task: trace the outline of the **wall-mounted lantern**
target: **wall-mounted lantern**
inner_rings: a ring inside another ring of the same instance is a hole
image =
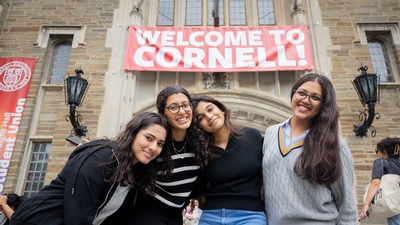
[[[68,76],[65,81],[66,89],[66,104],[68,104],[70,108],[70,113],[66,116],[66,120],[71,122],[73,128],[71,131],[70,136],[75,135],[80,137],[85,136],[87,131],[87,127],[80,124],[82,121],[82,117],[75,108],[81,106],[82,102],[90,85],[89,85],[87,80],[80,76],[85,73],[80,69],[75,69],[76,76]]]
[[[367,136],[368,129],[372,128],[371,134],[374,138],[376,134],[376,129],[372,125],[374,118],[379,119],[381,114],[375,112],[375,104],[378,100],[379,103],[378,90],[378,78],[376,74],[367,74],[368,67],[366,66],[363,67],[361,63],[361,67],[357,70],[362,73],[355,78],[352,82],[355,89],[363,106],[368,106],[365,110],[359,114],[360,121],[363,121],[363,124],[353,125],[354,127],[353,131],[355,132],[356,136],[361,136],[359,137]]]

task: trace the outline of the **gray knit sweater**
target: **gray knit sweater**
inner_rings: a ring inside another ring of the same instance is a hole
[[[295,162],[302,150],[301,141],[291,149],[287,148],[286,154],[281,153],[279,142],[284,143],[282,139],[282,135],[278,135],[280,124],[272,126],[267,129],[264,137],[263,152],[263,177],[265,196],[265,204],[268,222],[268,225],[332,225],[336,224],[343,225],[358,224],[356,207],[354,199],[353,188],[354,179],[353,175],[354,169],[352,156],[345,142],[340,137],[341,157],[343,172],[339,179],[329,187],[326,185],[321,185],[304,180],[300,178],[294,173],[293,168]]]

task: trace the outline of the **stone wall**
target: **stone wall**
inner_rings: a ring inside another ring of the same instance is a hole
[[[74,147],[67,143],[65,139],[69,134],[72,126],[65,118],[69,112],[69,108],[65,105],[64,90],[64,85],[46,85],[47,70],[45,61],[47,57],[51,57],[45,48],[39,48],[36,44],[41,26],[85,26],[84,42],[76,48],[72,48],[67,74],[74,76],[74,70],[80,68],[86,73],[82,76],[88,79],[91,84],[83,105],[77,109],[83,118],[82,124],[88,126],[87,138],[95,139],[98,124],[98,120],[104,95],[104,77],[108,67],[111,50],[105,46],[107,31],[112,25],[114,11],[119,5],[119,0],[107,0],[83,1],[77,0],[65,1],[61,0],[51,1],[14,1],[9,4],[8,15],[5,17],[6,1],[1,1],[3,7],[0,16],[0,57],[33,57],[38,59],[35,67],[22,121],[12,159],[4,193],[15,191],[18,179],[22,179],[19,175],[25,153],[31,149],[30,140],[50,140],[52,144],[45,184],[49,183],[60,171]]]
[[[321,25],[329,27],[332,41],[332,45],[327,48],[328,55],[331,57],[333,68],[331,72],[332,79],[337,91],[341,117],[341,123],[342,133],[348,144],[353,154],[355,165],[355,188],[357,196],[358,209],[362,208],[362,198],[366,184],[370,182],[373,162],[377,157],[374,151],[377,142],[386,137],[391,136],[395,136],[400,137],[400,108],[399,87],[400,80],[397,79],[397,85],[380,85],[380,101],[375,110],[381,115],[380,119],[373,122],[373,125],[376,129],[377,133],[375,137],[371,137],[370,132],[367,137],[356,137],[353,131],[353,125],[360,123],[358,116],[364,109],[359,100],[350,81],[354,79],[359,73],[357,70],[362,63],[370,68],[367,72],[374,73],[368,48],[368,46],[356,43],[359,36],[356,23],[365,22],[377,23],[394,22],[400,22],[400,2],[396,0],[383,0],[379,1],[369,0],[340,1],[328,0],[319,0],[323,20]],[[386,220],[378,221],[368,220],[366,223],[386,224]],[[396,50],[400,50],[400,46],[395,46]]]

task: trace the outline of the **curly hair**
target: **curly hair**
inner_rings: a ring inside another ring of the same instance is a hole
[[[229,130],[231,135],[235,137],[238,137],[242,135],[242,134],[239,128],[231,122],[228,107],[220,101],[216,99],[209,96],[203,95],[200,95],[193,97],[192,101],[193,109],[195,110],[200,102],[206,102],[211,103],[217,106],[221,112],[223,112],[225,118],[224,122],[224,126],[226,126]],[[209,147],[208,151],[210,156],[213,157],[219,157],[220,155],[220,151],[215,151],[214,145],[215,141],[215,139],[213,135],[209,133],[205,132],[207,134],[206,136]]]
[[[310,181],[314,181],[319,184],[332,184],[340,177],[342,170],[340,155],[341,150],[339,142],[339,130],[338,126],[339,114],[334,86],[328,78],[322,75],[315,73],[311,73],[303,76],[296,81],[291,90],[291,101],[296,90],[303,84],[310,81],[319,83],[323,91],[322,96],[323,100],[321,103],[320,111],[313,119],[309,131],[304,140],[302,153],[298,157],[294,166],[294,172],[300,177]]]
[[[381,140],[381,141],[377,143],[376,148],[376,153],[378,153],[378,151],[383,153],[386,151],[389,157],[399,157],[399,152],[395,153],[395,148],[400,148],[400,138],[394,137],[388,137]],[[398,152],[400,149],[397,149]]]
[[[200,168],[204,168],[208,163],[207,154],[206,150],[208,145],[207,139],[205,137],[204,133],[197,123],[197,119],[193,116],[190,127],[187,130],[185,138],[187,142],[187,149],[191,149],[194,153],[196,162],[200,167]],[[158,94],[156,102],[156,106],[159,114],[165,117],[166,103],[169,96],[176,94],[182,93],[188,98],[189,102],[192,102],[192,98],[188,91],[184,88],[180,86],[169,86],[165,88]],[[161,167],[162,171],[167,171],[168,174],[172,174],[173,166],[173,162],[171,159],[171,155],[173,151],[172,142],[172,131],[173,130],[169,129],[167,136],[166,142],[163,148],[164,153],[163,158],[164,163]]]
[[[118,165],[114,170],[110,179],[106,180],[112,182],[119,182],[123,187],[128,185],[133,186],[137,185],[141,187],[147,192],[147,194],[155,190],[155,184],[158,171],[157,160],[152,160],[147,164],[137,163],[132,166],[133,156],[134,158],[131,146],[137,135],[140,131],[147,128],[152,125],[156,124],[162,126],[168,131],[168,125],[164,118],[153,112],[143,112],[138,114],[126,125],[125,130],[120,133],[115,139],[111,140],[111,143],[114,148],[114,152],[116,156],[111,158],[105,165],[110,165],[118,161]],[[166,151],[161,151],[162,156]]]

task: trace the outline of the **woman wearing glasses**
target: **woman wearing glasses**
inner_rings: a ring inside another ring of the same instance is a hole
[[[170,127],[163,150],[166,154],[163,158],[159,158],[159,175],[156,184],[156,191],[151,195],[144,195],[141,190],[135,194],[133,217],[132,224],[173,225],[183,225],[182,213],[182,209],[186,206],[195,181],[201,168],[207,165],[205,148],[207,150],[206,141],[202,132],[194,121],[191,103],[191,97],[187,90],[179,86],[169,86],[162,90],[158,95],[156,104],[158,113],[166,119]]]
[[[267,129],[264,137],[263,152],[263,176],[265,196],[265,206],[269,225],[285,224],[290,225],[312,225],[357,224],[357,213],[353,193],[353,174],[354,170],[352,156],[344,140],[339,135],[338,126],[339,113],[337,105],[334,87],[327,77],[313,73],[305,75],[296,81],[292,89],[291,96],[292,116],[281,124],[272,126]]]

